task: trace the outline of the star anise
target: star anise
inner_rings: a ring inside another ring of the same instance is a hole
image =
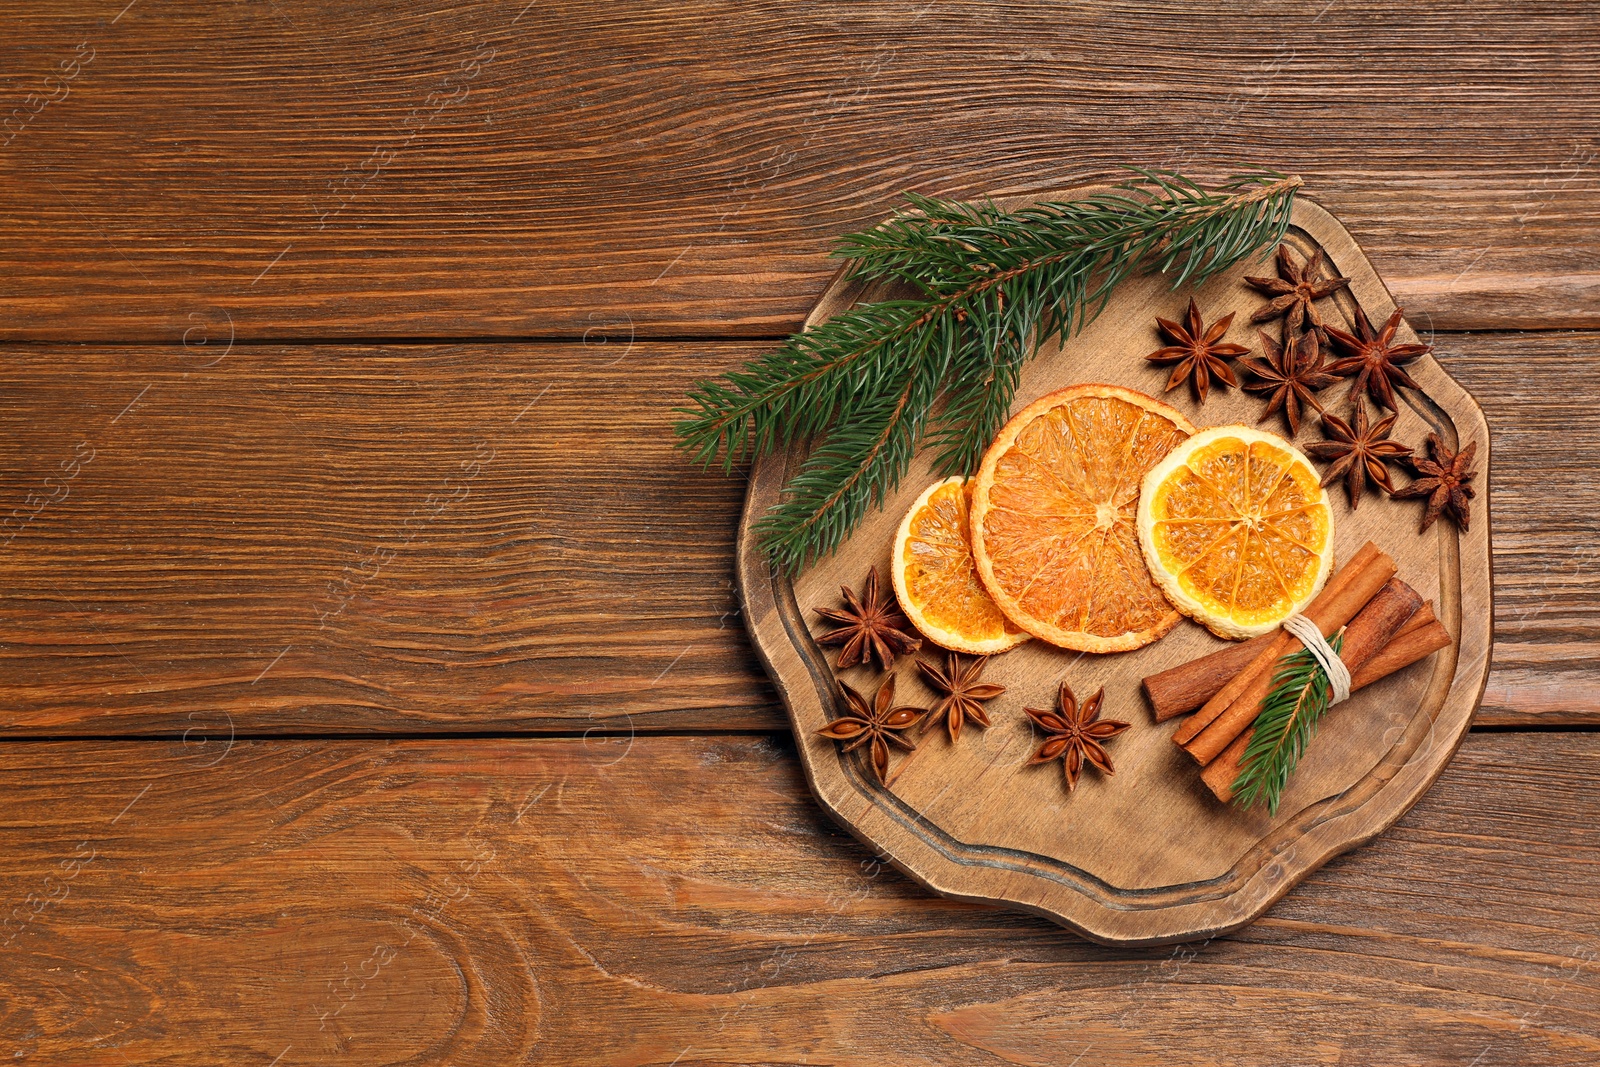
[[[1327,441],[1307,445],[1305,451],[1317,459],[1332,462],[1320,482],[1324,487],[1343,475],[1352,510],[1356,510],[1367,480],[1391,494],[1395,492],[1386,464],[1411,455],[1412,449],[1387,438],[1398,416],[1391,413],[1369,428],[1366,406],[1359,396],[1355,399],[1354,426],[1330,413],[1322,414],[1322,425]]]
[[[1426,508],[1419,532],[1427,530],[1442,512],[1447,512],[1463,531],[1468,530],[1470,499],[1476,494],[1470,483],[1477,473],[1472,467],[1477,443],[1472,442],[1459,452],[1452,452],[1436,434],[1430,434],[1427,439],[1432,459],[1411,458],[1409,462],[1418,475],[1409,485],[1391,494],[1397,499],[1427,496]]]
[[[1299,431],[1302,405],[1314,408],[1319,412],[1325,410],[1314,394],[1338,380],[1324,369],[1324,361],[1317,335],[1309,331],[1282,345],[1261,331],[1259,336],[1266,359],[1240,358],[1240,364],[1260,381],[1244,385],[1246,391],[1269,395],[1269,401],[1260,421],[1264,421],[1281,410],[1293,435]]]
[[[991,723],[981,703],[1005,693],[1005,686],[992,683],[982,683],[978,680],[988,661],[988,656],[971,657],[964,663],[957,653],[948,651],[944,667],[919,659],[917,665],[928,685],[943,696],[932,709],[922,728],[924,733],[942,719],[945,723],[951,743],[957,742],[964,721],[969,721],[986,729]]]
[[[1353,335],[1330,325],[1325,330],[1332,342],[1347,355],[1328,365],[1329,372],[1342,377],[1356,376],[1350,394],[1353,404],[1365,390],[1381,406],[1391,411],[1398,411],[1394,390],[1396,384],[1421,389],[1401,367],[1430,351],[1432,346],[1421,344],[1393,344],[1394,337],[1402,318],[1402,310],[1397,308],[1380,331],[1374,330],[1364,311],[1358,309],[1355,322],[1357,334]]]
[[[1230,313],[1207,328],[1192,297],[1188,306],[1186,326],[1158,317],[1156,321],[1162,333],[1173,343],[1146,356],[1147,360],[1162,366],[1175,364],[1165,390],[1170,391],[1189,377],[1198,402],[1205,402],[1212,378],[1235,387],[1239,384],[1226,360],[1247,354],[1251,349],[1241,345],[1221,342],[1235,314]]]
[[[1103,687],[1080,706],[1068,684],[1064,680],[1059,687],[1057,711],[1023,708],[1030,719],[1049,736],[1029,761],[1030,765],[1062,758],[1068,791],[1073,791],[1085,760],[1108,775],[1114,774],[1111,761],[1101,743],[1128,729],[1129,723],[1098,718],[1104,693]]]
[[[849,707],[849,713],[831,722],[817,732],[821,735],[844,744],[843,752],[848,753],[864,745],[869,745],[870,762],[879,784],[885,783],[889,760],[890,743],[912,751],[917,747],[900,734],[916,724],[925,714],[924,709],[908,706],[893,707],[895,679],[891,674],[883,682],[871,704],[849,685],[839,683]]]
[[[1258,323],[1285,316],[1286,335],[1300,332],[1308,320],[1313,328],[1320,330],[1323,324],[1315,302],[1347,286],[1350,279],[1340,276],[1324,279],[1318,278],[1324,254],[1320,249],[1302,266],[1296,264],[1287,244],[1280,244],[1277,253],[1278,278],[1245,277],[1247,284],[1274,298],[1251,318]]]
[[[817,639],[820,645],[842,645],[837,658],[837,668],[844,670],[875,657],[883,670],[888,670],[896,657],[918,651],[922,641],[910,633],[910,623],[893,602],[892,596],[881,591],[878,573],[874,565],[870,570],[860,599],[846,585],[840,588],[847,606],[845,610],[817,609],[817,613],[840,627]]]

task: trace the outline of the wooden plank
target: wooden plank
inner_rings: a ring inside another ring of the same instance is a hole
[[[916,1],[748,6],[729,19],[677,4],[372,3],[357,10],[298,0],[236,8],[189,0],[86,8],[56,0],[8,5],[0,84],[0,337],[173,341],[199,328],[253,338],[578,336],[594,329],[674,335],[780,335],[799,323],[832,272],[824,253],[834,236],[880,219],[906,189],[961,197],[1061,187],[1106,176],[1117,164],[1180,165],[1201,175],[1256,161],[1305,175],[1310,193],[1348,224],[1419,326],[1472,329],[1600,325],[1594,250],[1600,24],[1580,7],[1492,2],[1434,15],[1371,0],[1289,7],[1263,0],[1201,6],[1165,0],[1131,11],[1110,0],[987,8]]]
[[[1600,394],[1600,338],[1588,333],[1486,338],[1459,336],[1438,338],[1448,370],[1479,399],[1488,416],[1494,441],[1493,510],[1495,641],[1491,672],[1477,721],[1482,724],[1600,723],[1600,603],[1595,594],[1600,577],[1600,551],[1595,516],[1600,515],[1600,439],[1592,412],[1593,398]]]
[[[220,349],[13,346],[0,350],[0,555],[8,583],[0,609],[0,722],[13,734],[518,730],[787,729],[738,618],[731,557],[745,481],[688,466],[671,447],[671,408],[693,378],[732,366],[759,350],[750,344],[645,344],[352,348],[238,346],[214,363]],[[1439,336],[1443,361],[1484,403],[1495,439],[1496,658],[1479,722],[1600,722],[1600,621],[1592,593],[1597,561],[1589,517],[1600,512],[1600,449],[1584,406],[1600,389],[1600,334]]]
[[[672,413],[704,351],[645,344],[382,349],[237,347],[218,363],[196,363],[183,348],[100,350],[16,349],[5,359],[0,399],[8,586],[0,612],[0,685],[6,725],[34,732],[480,730],[536,726],[566,730],[771,725],[770,692],[746,644],[732,581],[732,547],[744,478],[697,472],[673,449]]]
[[[932,898],[830,826],[809,799],[792,749],[761,738],[652,738],[588,748],[582,741],[242,742],[227,749],[165,742],[7,744],[0,766],[0,968],[8,986],[0,1021],[8,1056],[40,1063],[307,1063],[596,1064],[834,1063],[1183,1064],[1564,1065],[1600,1060],[1600,736],[1474,734],[1435,789],[1391,832],[1319,872],[1252,927],[1211,943],[1163,950],[1100,949],[1040,919]]]

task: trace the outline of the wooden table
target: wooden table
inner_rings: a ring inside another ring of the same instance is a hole
[[[49,1064],[1472,1064],[1600,1063],[1600,436],[1592,409],[1600,389],[1600,19],[1580,4],[1403,5],[1367,0],[1296,5],[855,3],[756,6],[151,0],[19,1],[0,14],[0,346],[0,551],[0,1059]],[[1495,666],[1476,728],[1436,788],[1390,833],[1326,868],[1238,935],[1173,950],[1108,951],[1036,919],[933,899],[829,824],[806,793],[784,718],[743,635],[730,556],[743,479],[698,471],[672,448],[672,407],[692,379],[729,368],[795,327],[830,275],[829,238],[883,216],[903,189],[965,197],[1104,178],[1122,160],[1215,175],[1242,161],[1293,171],[1358,237],[1420,331],[1489,411],[1493,441],[1496,620]]]

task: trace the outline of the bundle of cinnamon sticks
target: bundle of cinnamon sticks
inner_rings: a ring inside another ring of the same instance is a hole
[[[1177,729],[1173,739],[1203,767],[1202,778],[1219,800],[1230,801],[1255,721],[1271,689],[1278,664],[1304,647],[1300,640],[1281,629],[1143,679],[1144,688],[1158,723],[1195,710]],[[1345,629],[1339,657],[1350,671],[1352,693],[1453,643],[1448,631],[1414,589],[1395,576],[1395,561],[1369,541],[1335,574],[1302,613],[1328,638]]]

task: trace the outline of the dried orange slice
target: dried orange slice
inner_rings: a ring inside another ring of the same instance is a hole
[[[1148,574],[1137,538],[1135,506],[1143,475],[1195,429],[1178,411],[1143,393],[1111,385],[1085,384],[1058,390],[1035,401],[1009,420],[985,455],[973,485],[972,536],[979,577],[1003,614],[1018,626],[1051,643],[1078,651],[1109,652],[1139,648],[1168,632],[1180,618]]]
[[[1172,603],[1222,637],[1247,638],[1266,633],[1311,600],[1323,586],[1333,562],[1333,518],[1326,492],[1309,460],[1280,436],[1243,426],[1224,426],[1201,431],[1167,455],[1145,478],[1138,508],[1140,541],[1149,569]]]
[[[970,494],[965,480],[955,477],[931,485],[912,505],[901,524],[893,547],[892,580],[902,610],[923,635],[944,648],[985,655],[1003,652],[1028,639],[1029,635],[1006,620],[979,580],[972,554],[969,531]]]

